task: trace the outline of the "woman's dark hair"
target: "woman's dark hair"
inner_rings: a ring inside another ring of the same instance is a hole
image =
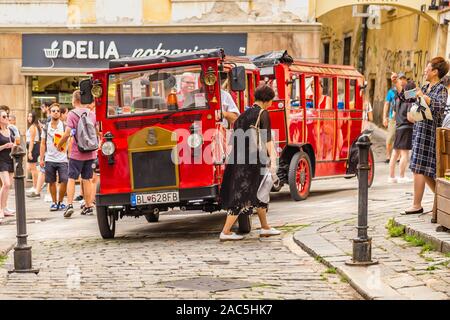
[[[411,80],[409,80],[405,86],[405,91],[408,91],[416,89],[416,87],[417,87],[415,82]],[[407,99],[406,102],[413,103],[416,101],[416,98],[412,98],[414,99]]]
[[[68,110],[67,107],[61,106],[60,107],[60,112],[61,114],[65,114],[67,111]]]
[[[35,111],[32,111],[31,113],[32,117],[32,121],[30,125],[30,123],[28,123],[28,128],[29,128],[33,125],[35,125],[38,131],[40,137],[41,129],[40,124]]]
[[[59,104],[57,103],[53,103],[49,108],[50,111],[53,107],[58,107],[58,108],[61,112],[61,108]]]
[[[0,105],[0,110],[1,110],[5,111],[9,116],[10,110],[10,108],[8,106],[4,105]]]
[[[273,100],[275,96],[275,93],[273,89],[266,85],[262,85],[257,88],[255,92],[255,100],[257,101],[268,102]]]
[[[450,67],[448,62],[442,57],[434,57],[430,62],[433,70],[437,70],[438,72],[438,76],[441,80],[444,76],[446,76],[449,71],[449,69]]]

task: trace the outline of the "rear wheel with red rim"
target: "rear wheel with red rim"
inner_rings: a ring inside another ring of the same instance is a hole
[[[294,201],[301,201],[307,199],[309,195],[311,186],[312,176],[311,162],[309,157],[307,153],[300,151],[295,154],[292,158],[290,164],[288,178],[291,196]]]

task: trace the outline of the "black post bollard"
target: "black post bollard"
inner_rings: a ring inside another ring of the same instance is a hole
[[[377,261],[372,260],[371,253],[371,244],[372,239],[369,237],[367,232],[368,228],[368,175],[370,168],[368,161],[370,145],[372,145],[368,135],[364,134],[358,139],[357,145],[359,149],[359,159],[358,170],[359,186],[358,209],[358,224],[357,229],[358,231],[357,238],[353,239],[353,259],[345,263],[348,265],[357,266],[367,266],[377,264]]]
[[[14,160],[14,180],[16,208],[17,241],[17,245],[14,249],[14,269],[8,272],[11,273],[33,273],[37,274],[40,270],[32,268],[32,255],[31,246],[28,246],[27,241],[26,219],[25,196],[25,185],[24,180],[25,178],[23,166],[23,158],[26,154],[24,147],[20,145],[15,145],[12,149],[11,155]]]

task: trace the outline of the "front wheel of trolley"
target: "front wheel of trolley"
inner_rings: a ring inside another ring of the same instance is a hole
[[[370,169],[368,173],[368,188],[371,188],[373,184],[375,175],[375,164],[374,155],[371,147],[369,150],[368,162]],[[356,172],[357,176],[358,176],[358,171]]]
[[[113,211],[107,207],[103,206],[97,206],[96,211],[97,209],[97,219],[100,232],[101,235],[103,239],[110,239],[114,238],[115,234],[115,230],[117,217],[117,214]]]
[[[302,201],[308,198],[310,191],[311,184],[312,180],[312,176],[311,161],[307,153],[301,151],[298,152],[292,157],[289,168],[288,179],[290,190],[291,196],[294,201]]]
[[[251,232],[252,227],[251,220],[252,219],[251,214],[240,214],[238,218],[238,222],[239,228],[238,226],[239,232],[239,233],[243,234],[247,234]]]
[[[145,217],[147,221],[147,222],[151,223],[155,223],[159,221],[159,213],[148,213],[150,214],[146,214]]]

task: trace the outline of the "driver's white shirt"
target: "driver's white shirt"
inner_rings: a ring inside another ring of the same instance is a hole
[[[239,115],[240,115],[240,112],[233,99],[230,93],[222,89],[221,90],[221,97],[222,107],[222,111],[235,113]],[[228,129],[228,122],[224,117],[223,120],[223,126]]]

